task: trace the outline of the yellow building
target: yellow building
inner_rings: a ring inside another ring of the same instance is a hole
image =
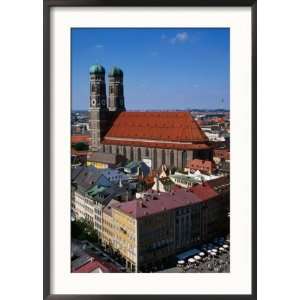
[[[227,190],[219,190],[219,188],[224,186],[223,181],[228,181],[227,177],[224,180],[218,179],[204,185],[198,185],[188,190],[182,189],[167,193],[158,193],[152,192],[144,194],[143,198],[112,204],[110,208],[106,207],[103,211],[102,242],[115,253],[120,255],[124,260],[127,269],[133,272],[148,272],[165,266],[176,259],[177,253],[188,250],[195,246],[207,241],[217,235],[222,235],[228,232],[228,220],[227,216],[229,205],[229,182]]]
[[[102,169],[110,168],[115,166],[119,163],[125,158],[120,155],[117,155],[112,153],[96,152],[89,152],[87,156],[87,166],[94,166],[95,168]]]
[[[176,251],[192,244],[192,217],[193,212],[199,213],[198,209],[200,202],[196,195],[184,191],[180,191],[175,194],[167,193],[145,195],[143,199],[139,199],[112,205],[110,209],[108,207],[103,210],[102,243],[114,252],[120,255],[125,261],[127,269],[133,272],[149,270],[156,265],[166,263],[170,256],[174,254]],[[184,222],[180,221],[184,218]],[[176,214],[180,212],[180,215]]]
[[[117,201],[113,202],[112,202],[103,210],[102,223],[102,233],[101,238],[103,246],[108,250],[110,250],[119,255],[123,258],[126,265],[126,268],[132,272],[136,272],[137,260],[137,240],[136,235],[137,221],[133,217],[129,216],[116,208],[121,203]]]
[[[114,248],[125,260],[126,264],[126,268],[130,269],[132,272],[136,272],[137,260],[137,221],[131,216],[125,214],[117,209],[113,208],[112,211],[112,215],[114,222],[114,234],[115,238],[114,243]]]
[[[104,169],[109,168],[109,165],[104,163],[93,161],[87,161],[87,166],[93,166],[98,169]]]
[[[104,208],[102,215],[102,219],[101,238],[102,244],[108,249],[113,250],[113,242],[115,237],[114,234],[114,221],[112,215],[112,205],[115,204],[119,203],[119,202],[115,200],[111,200],[109,204]]]

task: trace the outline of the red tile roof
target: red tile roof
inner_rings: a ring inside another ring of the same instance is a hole
[[[210,186],[208,184],[204,183],[205,184],[200,184],[192,187],[191,190],[201,201],[206,201],[217,196],[218,194],[218,193],[214,191],[214,189]]]
[[[113,273],[118,272],[118,269],[111,264],[103,261],[93,260],[75,270],[74,273],[90,273],[98,268],[103,272],[106,273]]]
[[[155,193],[149,194],[148,198],[142,199],[138,199],[126,202],[121,203],[113,208],[123,212],[124,213],[137,219],[150,215],[160,213],[166,210],[169,210],[194,204],[204,201],[216,196],[217,194],[211,187],[207,185],[202,187],[200,184],[199,187],[194,193],[191,189],[187,190],[183,189],[177,189],[176,191],[169,193],[161,193],[159,194]]]
[[[215,157],[224,158],[225,160],[229,160],[230,158],[230,153],[228,149],[215,149],[214,151],[214,155]]]
[[[206,160],[194,159],[189,161],[188,160],[187,166],[188,168],[196,170],[203,170],[212,171],[214,167],[214,162],[212,161]]]
[[[207,142],[208,140],[206,136],[197,123],[188,112],[122,112],[115,121],[112,127],[105,136],[106,139],[111,138],[134,139],[161,141],[188,142]]]
[[[218,123],[224,123],[224,118],[220,117],[216,117],[212,119],[213,122]]]
[[[90,140],[90,139],[89,135],[72,135],[71,138],[71,143],[74,144],[81,142],[83,142],[89,144]]]

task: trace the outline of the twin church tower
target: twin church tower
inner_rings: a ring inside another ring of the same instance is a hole
[[[108,97],[106,97],[105,70],[101,65],[92,65],[90,68],[90,98],[89,113],[90,149],[92,159],[103,161],[104,153],[108,153],[115,156],[122,155],[130,161],[134,160],[139,161],[146,158],[150,161],[152,170],[157,170],[163,165],[170,167],[185,168],[188,160],[198,159],[212,160],[212,150],[207,137],[200,127],[195,121],[189,112],[125,112],[123,78],[123,73],[121,69],[114,67],[109,73]]]
[[[123,80],[123,71],[117,67],[113,67],[108,74],[109,82],[108,100],[106,94],[105,71],[103,66],[97,64],[91,66],[89,71],[90,75],[90,102],[89,115],[90,139],[91,137],[90,146],[90,151],[98,151],[100,148],[100,143],[116,118],[120,112],[125,111]]]

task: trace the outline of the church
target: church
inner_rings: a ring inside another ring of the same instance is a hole
[[[120,68],[113,67],[108,74],[108,98],[106,93],[105,70],[103,66],[97,64],[91,66],[89,71],[90,77],[89,131],[90,133],[90,151],[88,159],[93,160],[97,158],[101,159],[104,153],[109,154],[114,157],[121,156],[131,161],[144,161],[150,166],[152,170],[158,170],[163,164],[170,168],[176,167],[183,170],[191,159],[201,159],[212,160],[212,151],[206,136],[189,112],[170,112],[166,111],[156,112],[126,112],[124,97],[123,72]]]

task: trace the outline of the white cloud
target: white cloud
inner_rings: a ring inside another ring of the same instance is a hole
[[[104,47],[103,45],[99,44],[98,45],[97,43],[96,48],[100,49]]]
[[[187,33],[188,32],[183,32],[176,34],[176,36],[170,39],[170,42],[173,44],[180,43],[184,43],[188,41],[189,37]]]

